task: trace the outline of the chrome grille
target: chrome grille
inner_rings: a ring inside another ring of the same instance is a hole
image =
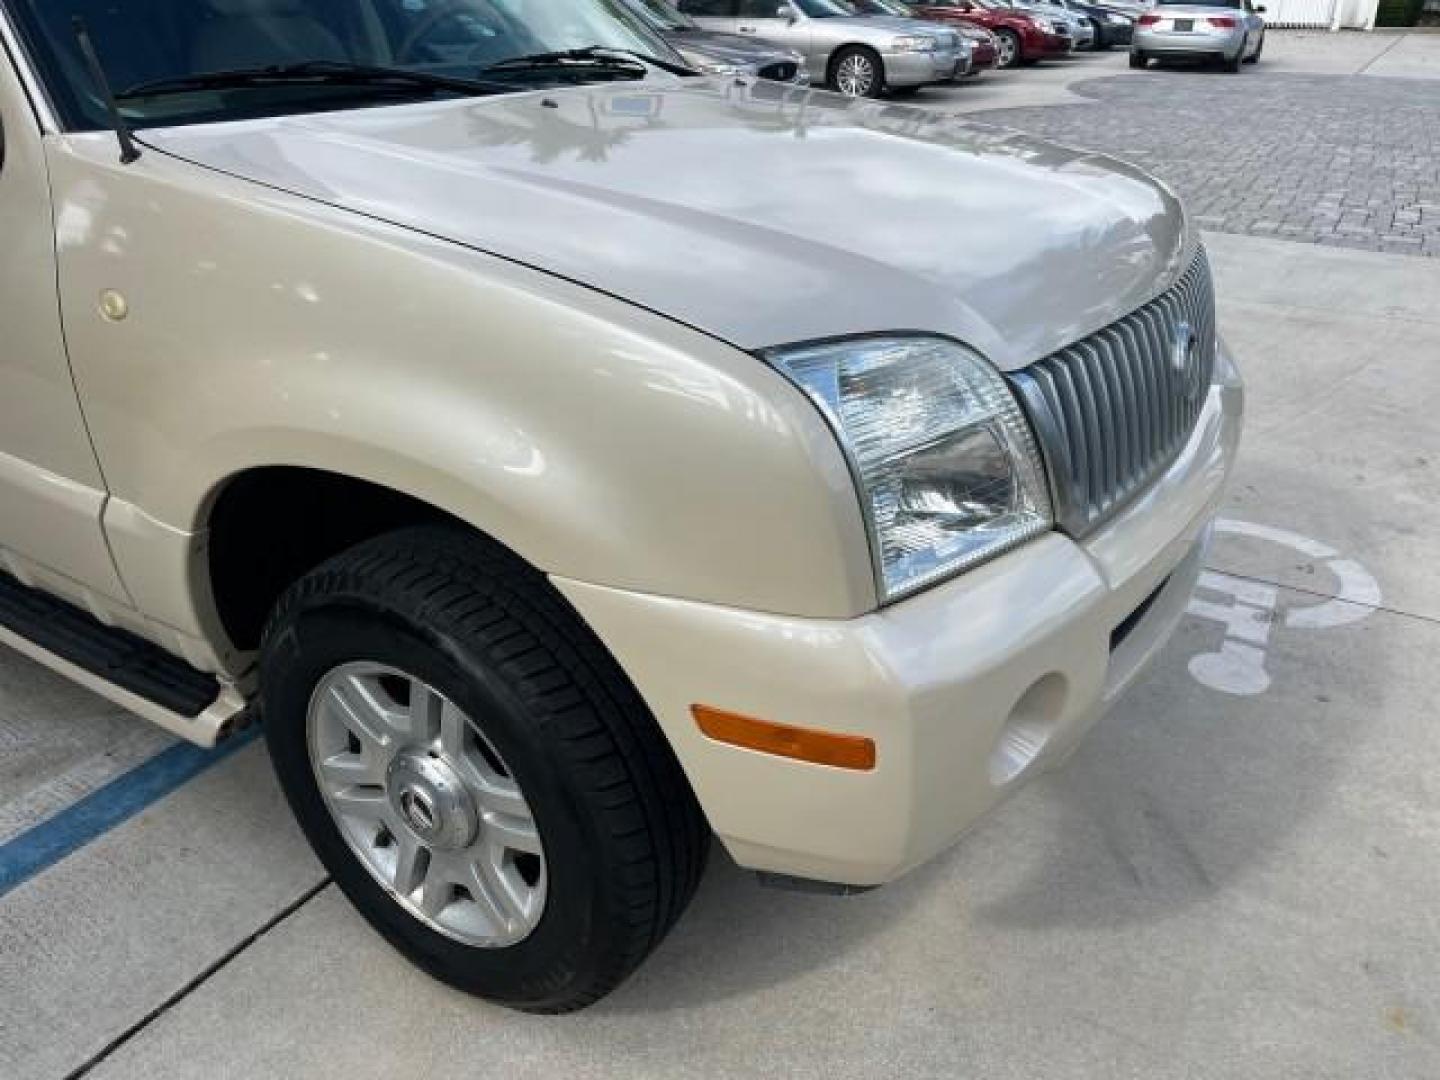
[[[1197,422],[1213,373],[1216,339],[1213,287],[1207,256],[1201,247],[1177,283],[1150,303],[1089,337],[1009,376],[1035,427],[1049,471],[1058,526],[1073,535],[1082,536],[1096,529],[1157,478],[1180,452]]]

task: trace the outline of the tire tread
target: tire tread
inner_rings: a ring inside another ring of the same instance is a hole
[[[607,953],[610,961],[582,987],[550,986],[554,1000],[512,1003],[530,1012],[557,1013],[581,1008],[604,996],[630,974],[666,935],[693,896],[708,857],[710,830],[677,760],[644,701],[608,651],[543,574],[492,541],[448,526],[418,526],[383,535],[337,556],[294,584],[277,605],[264,632],[267,644],[299,610],[324,604],[361,602],[444,631],[471,646],[515,688],[533,714],[551,728],[554,746],[578,781],[621,861],[617,873],[605,883],[617,924],[630,932]]]

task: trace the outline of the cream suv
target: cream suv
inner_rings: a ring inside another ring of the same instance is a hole
[[[653,33],[601,0],[0,0],[0,327],[0,640],[198,745],[227,738],[257,706],[283,788],[316,852],[360,911],[409,958],[453,985],[529,1011],[579,1008],[616,986],[664,936],[696,889],[712,832],[738,863],[779,884],[847,891],[883,883],[936,854],[1025,779],[1059,761],[1165,640],[1190,595],[1239,436],[1241,383],[1217,335],[1207,259],[1169,191],[1126,165],[1005,132],[743,78],[691,78]]]

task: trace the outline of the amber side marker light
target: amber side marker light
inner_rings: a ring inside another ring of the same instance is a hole
[[[870,738],[780,724],[697,704],[690,708],[701,732],[716,741],[778,756],[839,768],[864,771],[873,770],[876,762],[876,746]]]

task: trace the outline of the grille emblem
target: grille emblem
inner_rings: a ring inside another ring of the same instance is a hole
[[[1175,326],[1171,355],[1172,368],[1180,375],[1184,395],[1187,400],[1192,399],[1198,390],[1201,370],[1199,337],[1192,326],[1188,321],[1182,320]]]

